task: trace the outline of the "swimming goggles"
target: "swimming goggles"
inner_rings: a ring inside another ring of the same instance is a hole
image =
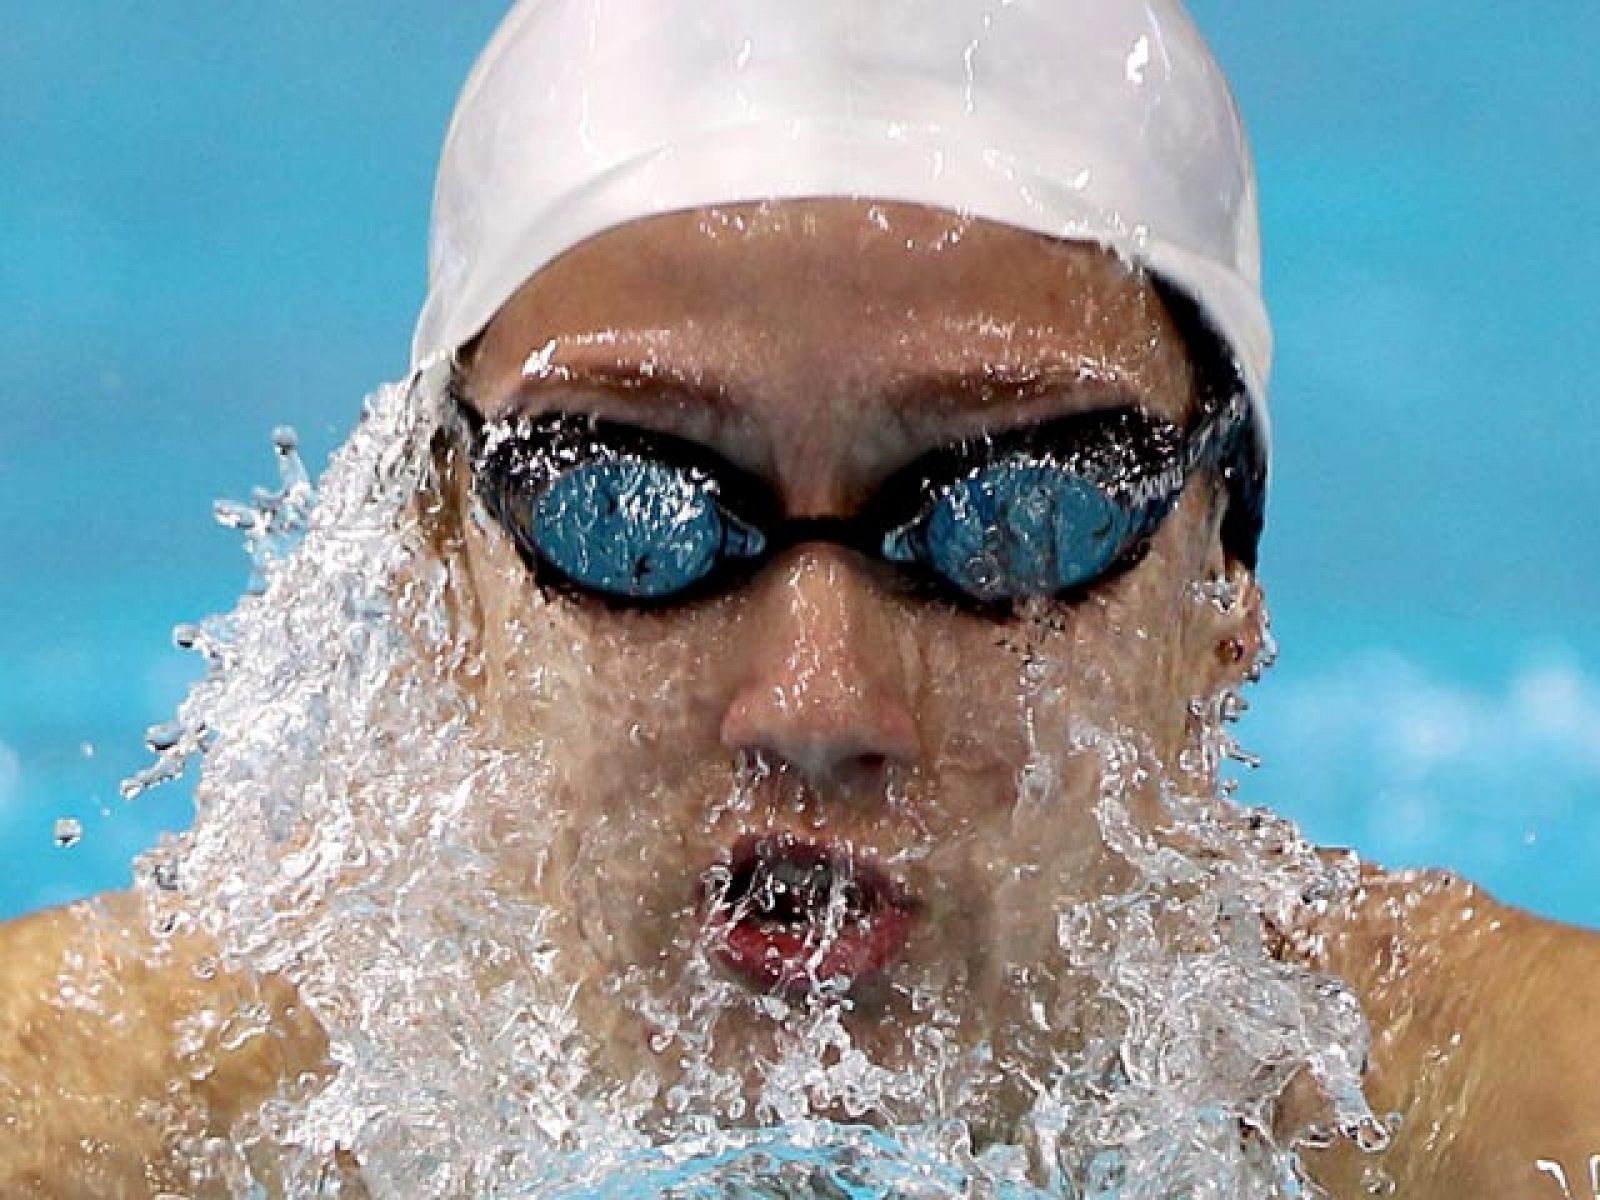
[[[1092,585],[1137,563],[1198,465],[1218,458],[1241,423],[1242,407],[1226,404],[1187,430],[1132,407],[1098,410],[963,440],[933,450],[886,478],[859,512],[850,517],[786,518],[771,486],[695,442],[633,425],[570,412],[486,423],[463,399],[458,404],[471,447],[475,494],[513,541],[536,581],[633,608],[679,604],[734,585],[786,550],[805,543],[835,543],[891,565],[950,600],[998,614],[1031,597],[1074,598]]]

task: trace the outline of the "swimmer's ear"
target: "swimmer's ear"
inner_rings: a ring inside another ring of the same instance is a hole
[[[1269,627],[1263,591],[1254,571],[1230,556],[1226,558],[1201,586],[1200,602],[1204,616],[1196,625],[1194,652],[1199,695],[1212,696],[1237,689],[1256,680],[1267,663],[1270,642]]]

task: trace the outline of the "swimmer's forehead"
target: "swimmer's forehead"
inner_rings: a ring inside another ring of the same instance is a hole
[[[1083,408],[1123,401],[1180,421],[1188,412],[1190,388],[1185,347],[1149,278],[1100,246],[1067,241],[917,205],[830,199],[702,208],[638,220],[590,238],[542,269],[517,292],[489,325],[473,358],[473,398],[491,418],[525,406],[529,393],[588,381],[609,387],[647,381],[660,390],[679,388],[711,403],[801,383],[819,394],[856,392],[929,408],[1004,403],[1045,390],[1077,394]]]

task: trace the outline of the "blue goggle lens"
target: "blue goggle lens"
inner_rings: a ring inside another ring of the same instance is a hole
[[[884,558],[906,564],[920,563],[965,594],[985,603],[1059,594],[1076,589],[1107,571],[1123,555],[1135,533],[1135,515],[1097,484],[1067,468],[1018,460],[980,469],[945,487],[920,520],[885,537]]]
[[[583,588],[622,598],[662,600],[700,583],[716,567],[725,541],[724,524],[712,499],[682,472],[658,463],[624,459],[584,464],[562,475],[533,500],[525,534],[541,555],[570,580]]]

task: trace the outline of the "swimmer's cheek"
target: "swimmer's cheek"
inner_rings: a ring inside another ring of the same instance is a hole
[[[197,976],[205,949],[193,943],[161,947],[171,953],[153,958],[154,944],[129,897],[106,897],[96,903],[36,914],[0,928],[0,975],[6,979],[0,1010],[0,1197],[145,1197],[167,1192],[194,1194],[178,1143],[184,1138],[222,1135],[236,1119],[277,1091],[280,1080],[314,1076],[325,1070],[325,1040],[286,984]],[[254,1012],[267,1018],[245,1027],[240,1015]]]

